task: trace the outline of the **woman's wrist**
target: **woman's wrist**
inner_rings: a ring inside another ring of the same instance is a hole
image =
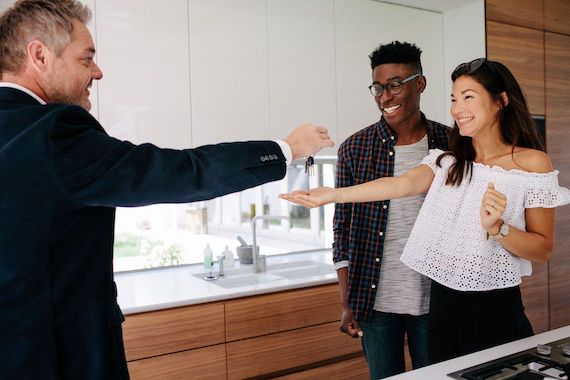
[[[485,229],[486,232],[488,237],[493,236],[493,237],[498,235],[500,233],[500,229],[504,222],[502,219],[498,219],[491,227]]]

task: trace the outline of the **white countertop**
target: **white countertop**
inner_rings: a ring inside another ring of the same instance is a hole
[[[423,380],[450,379],[447,374],[506,356],[535,347],[539,344],[544,344],[568,337],[570,336],[570,325],[516,341],[491,348],[453,359],[387,378],[395,380],[404,380],[408,379],[413,380]]]
[[[326,284],[337,282],[337,276],[332,263],[331,249],[310,252],[267,256],[267,272],[260,275],[252,273],[252,265],[240,265],[238,260],[235,261],[235,268],[226,268],[224,278],[213,281],[207,281],[202,278],[204,269],[201,264],[118,273],[114,274],[118,290],[118,302],[124,314],[129,314],[222,300]],[[215,263],[214,273],[218,272],[218,264]]]

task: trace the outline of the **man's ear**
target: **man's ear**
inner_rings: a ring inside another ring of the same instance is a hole
[[[417,81],[417,85],[418,91],[420,94],[423,93],[427,85],[427,80],[425,76],[421,75],[420,76]]]
[[[28,44],[27,51],[28,64],[36,71],[40,73],[45,72],[48,68],[48,64],[50,57],[49,50],[45,44],[38,40],[33,40]]]

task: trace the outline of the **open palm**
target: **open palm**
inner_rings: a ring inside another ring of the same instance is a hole
[[[335,189],[328,187],[320,187],[307,190],[296,190],[290,193],[279,194],[281,195],[279,197],[295,204],[309,208],[319,207],[323,205],[335,202]]]

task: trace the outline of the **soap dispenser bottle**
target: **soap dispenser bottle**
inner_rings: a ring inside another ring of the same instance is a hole
[[[230,250],[229,249],[227,245],[226,245],[224,250],[222,253],[222,254],[225,258],[225,264],[227,268],[233,268],[234,266],[234,256],[232,251]]]
[[[213,274],[213,264],[214,266],[213,257],[213,253],[208,243],[207,243],[203,253],[203,262],[205,271],[208,273],[204,278],[204,279],[209,280],[213,280],[218,279],[216,278],[218,277]]]

